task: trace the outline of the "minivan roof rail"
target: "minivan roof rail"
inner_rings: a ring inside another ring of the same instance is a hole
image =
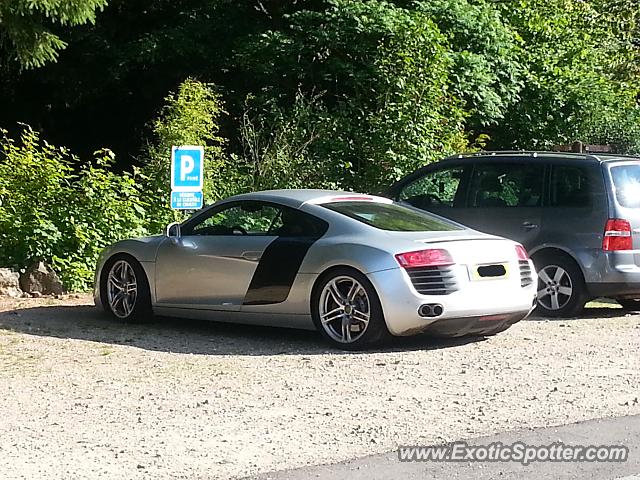
[[[446,159],[457,159],[479,157],[511,155],[516,155],[531,156],[535,158],[541,155],[567,158],[584,159],[588,158],[600,161],[605,161],[624,158],[637,159],[638,156],[618,154],[608,153],[587,153],[546,151],[516,150],[501,150],[499,151],[490,151],[464,152],[448,156]]]

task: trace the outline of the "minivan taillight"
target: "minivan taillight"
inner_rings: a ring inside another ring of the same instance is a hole
[[[633,250],[633,245],[630,222],[623,219],[608,219],[605,228],[602,247],[604,251],[610,251]]]
[[[402,267],[407,268],[434,266],[445,266],[452,265],[455,263],[447,250],[443,249],[425,249],[427,250],[422,250],[403,253],[395,255],[398,262]]]

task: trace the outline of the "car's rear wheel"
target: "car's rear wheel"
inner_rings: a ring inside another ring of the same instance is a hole
[[[313,320],[317,328],[325,339],[338,348],[346,350],[360,350],[376,344],[389,336],[379,298],[373,286],[366,276],[356,270],[349,268],[339,268],[331,271],[321,277],[316,284],[312,295],[311,306]]]
[[[587,299],[587,294],[583,275],[576,263],[571,259],[561,255],[539,255],[533,259],[538,273],[537,312],[547,317],[569,317],[578,315],[583,309]]]
[[[624,310],[633,311],[640,311],[640,300],[636,299],[617,299],[618,303],[622,306]]]
[[[121,254],[115,256],[108,260],[102,270],[101,287],[101,299],[104,310],[119,320],[133,323],[147,321],[152,317],[152,312],[149,283],[142,267],[134,258],[128,255]]]

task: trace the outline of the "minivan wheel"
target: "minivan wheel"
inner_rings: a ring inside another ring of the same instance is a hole
[[[621,305],[624,310],[633,311],[640,311],[640,300],[636,299],[617,299],[618,303]]]
[[[312,317],[315,325],[324,338],[336,347],[345,350],[360,350],[378,344],[389,335],[379,298],[373,286],[366,276],[352,268],[337,268],[320,277],[313,291],[311,302]]]
[[[543,316],[554,317],[570,317],[578,315],[583,309],[587,300],[587,294],[583,274],[573,260],[559,255],[541,255],[533,259],[538,273],[537,312]]]

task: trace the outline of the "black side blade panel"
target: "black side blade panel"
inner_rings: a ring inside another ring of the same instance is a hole
[[[318,238],[300,237],[278,237],[265,249],[254,274],[243,303],[247,305],[262,305],[278,303],[285,301],[288,295],[305,256],[309,249]]]

